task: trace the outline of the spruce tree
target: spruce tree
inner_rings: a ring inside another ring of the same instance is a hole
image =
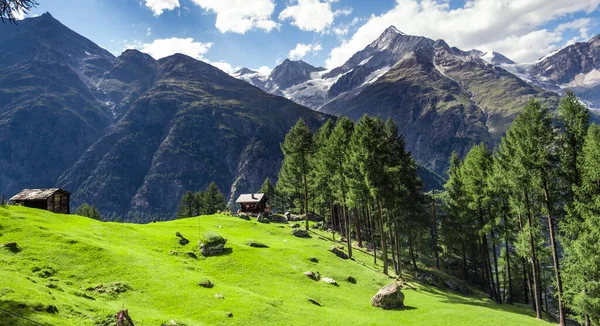
[[[226,208],[225,197],[220,191],[215,182],[211,182],[207,188],[207,189],[203,196],[204,199],[203,203],[204,210],[203,214],[209,215],[217,213],[218,211],[222,211]]]
[[[281,146],[284,156],[284,160],[283,164],[291,176],[290,178],[285,178],[284,182],[295,183],[290,185],[291,188],[298,188],[297,182],[301,181],[301,187],[303,195],[303,210],[305,214],[305,229],[309,229],[308,194],[308,179],[311,168],[311,157],[314,152],[314,144],[313,135],[302,119],[299,119],[295,126],[287,134],[284,142]],[[300,180],[295,180],[294,175],[300,176]]]
[[[576,197],[574,208],[580,218],[577,228],[571,228],[567,235],[568,241],[564,242],[565,252],[564,266],[565,270],[565,296],[569,307],[578,314],[586,325],[600,325],[600,240],[600,189],[600,125],[591,125],[588,131],[582,151],[582,161],[581,186],[575,188]]]
[[[182,197],[179,205],[177,214],[177,218],[185,218],[193,216],[194,202],[194,195],[191,191],[187,191]]]
[[[264,193],[267,197],[267,201],[272,204],[275,200],[275,188],[272,184],[269,178],[267,177],[264,182],[259,191],[260,193]]]

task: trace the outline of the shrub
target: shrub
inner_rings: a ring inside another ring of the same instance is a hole
[[[205,245],[209,245],[223,242],[225,239],[221,236],[214,232],[209,232],[205,233],[200,241],[201,243]]]

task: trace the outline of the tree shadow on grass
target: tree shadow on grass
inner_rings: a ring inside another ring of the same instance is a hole
[[[528,311],[527,309],[528,305],[514,304],[500,304],[490,300],[471,296],[464,296],[449,291],[445,291],[431,287],[423,287],[416,290],[422,292],[426,292],[436,296],[439,296],[444,298],[441,302],[445,303],[470,305],[484,308],[491,309],[533,317],[535,317],[533,311]]]
[[[412,306],[409,306],[405,305],[404,307],[398,308],[385,309],[383,310],[390,311],[404,311],[417,310],[417,308]]]
[[[34,307],[24,303],[10,300],[0,300],[0,325],[21,325],[25,326],[32,325],[46,325],[35,320],[35,316],[36,312],[42,312],[50,307],[38,304]]]

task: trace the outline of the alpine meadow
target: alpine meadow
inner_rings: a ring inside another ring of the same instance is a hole
[[[0,325],[164,326],[229,325],[519,325],[600,326],[600,2],[585,0],[475,0],[466,2],[439,0],[148,0],[138,1],[0,0]]]

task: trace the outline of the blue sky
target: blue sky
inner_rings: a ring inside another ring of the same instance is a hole
[[[230,71],[239,67],[273,67],[285,58],[302,59],[314,65],[331,68],[339,65],[376,38],[387,27],[392,24],[405,33],[421,35],[435,39],[443,38],[450,44],[465,49],[475,48],[498,51],[519,62],[532,61],[566,44],[588,39],[600,32],[599,0],[469,0],[198,0],[37,0],[40,4],[29,16],[49,12],[67,26],[117,55],[130,46],[160,57],[180,51]]]

